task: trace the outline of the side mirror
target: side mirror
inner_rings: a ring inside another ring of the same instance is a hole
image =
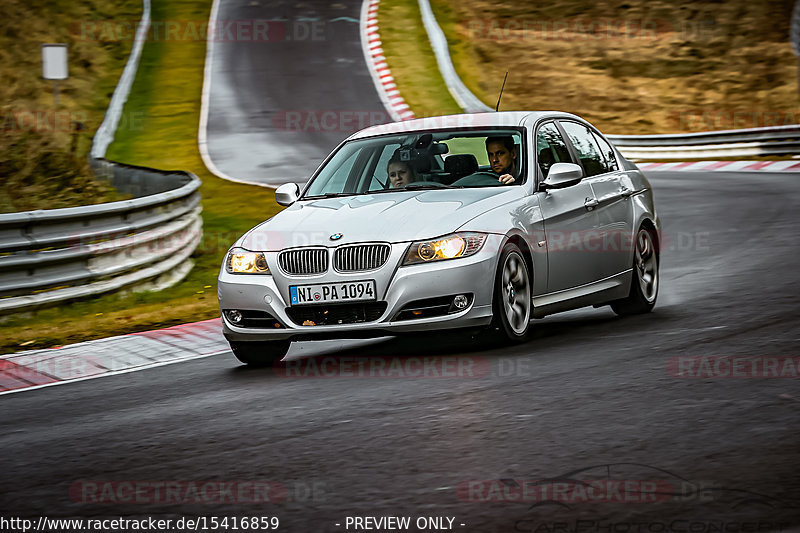
[[[541,184],[541,190],[558,189],[567,187],[577,183],[583,178],[583,171],[581,167],[573,163],[556,163],[551,166],[547,178]]]
[[[276,202],[280,205],[285,206],[289,206],[296,202],[300,194],[300,187],[295,183],[285,183],[277,188],[275,191]]]

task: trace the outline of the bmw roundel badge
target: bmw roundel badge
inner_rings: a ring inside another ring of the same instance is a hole
[[[342,233],[335,233],[329,236],[330,240],[335,241],[340,239],[344,236],[343,235]]]

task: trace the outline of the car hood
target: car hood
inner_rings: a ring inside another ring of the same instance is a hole
[[[432,238],[451,233],[471,219],[487,211],[518,199],[524,193],[521,187],[404,191],[297,202],[280,213],[250,231],[240,240],[239,245],[247,249],[257,251],[274,251],[297,246],[321,245],[328,246],[357,242],[376,241],[400,242]],[[340,233],[342,238],[331,240],[331,235]]]

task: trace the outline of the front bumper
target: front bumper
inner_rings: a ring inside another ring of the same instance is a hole
[[[491,323],[493,289],[498,253],[503,240],[503,236],[490,234],[479,253],[469,257],[418,265],[400,266],[408,248],[408,243],[393,244],[389,259],[383,267],[374,271],[344,274],[330,270],[324,274],[315,276],[288,276],[278,268],[276,251],[265,254],[272,275],[252,275],[230,274],[222,269],[219,276],[218,293],[221,310],[232,309],[267,312],[281,323],[281,328],[240,327],[233,325],[222,313],[223,333],[229,341],[309,340],[331,338],[364,338],[445,329],[483,326]],[[343,324],[306,326],[294,323],[286,312],[290,285],[328,283],[365,279],[375,279],[378,299],[387,303],[386,309],[376,321]],[[473,295],[470,305],[464,310],[440,316],[402,320],[395,320],[397,314],[408,303],[418,300],[468,293]]]

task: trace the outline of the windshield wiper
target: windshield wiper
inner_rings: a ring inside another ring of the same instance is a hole
[[[361,192],[339,193],[326,193],[318,195],[301,197],[300,200],[307,200],[332,198],[363,195],[385,193],[406,191],[419,190],[449,189],[454,188],[462,188],[446,185],[412,184],[399,188],[393,188],[379,189]]]
[[[451,186],[442,184],[442,185],[419,184],[419,185],[412,183],[406,186],[402,189],[409,190],[427,190],[442,189],[446,189],[451,188]]]
[[[384,189],[379,189],[367,191],[358,194],[360,195],[377,194],[382,193],[386,193],[402,191],[405,190],[402,188],[388,188]]]
[[[414,186],[414,184],[411,184],[405,187],[395,188],[378,189],[374,190],[366,191],[362,193],[358,193],[359,195],[374,194],[397,192],[420,190],[448,189],[457,187],[442,185],[438,186],[434,185],[427,185],[423,184]]]
[[[333,198],[340,197],[353,196],[357,193],[326,193],[319,195],[305,196],[299,199],[303,200],[316,199]]]

